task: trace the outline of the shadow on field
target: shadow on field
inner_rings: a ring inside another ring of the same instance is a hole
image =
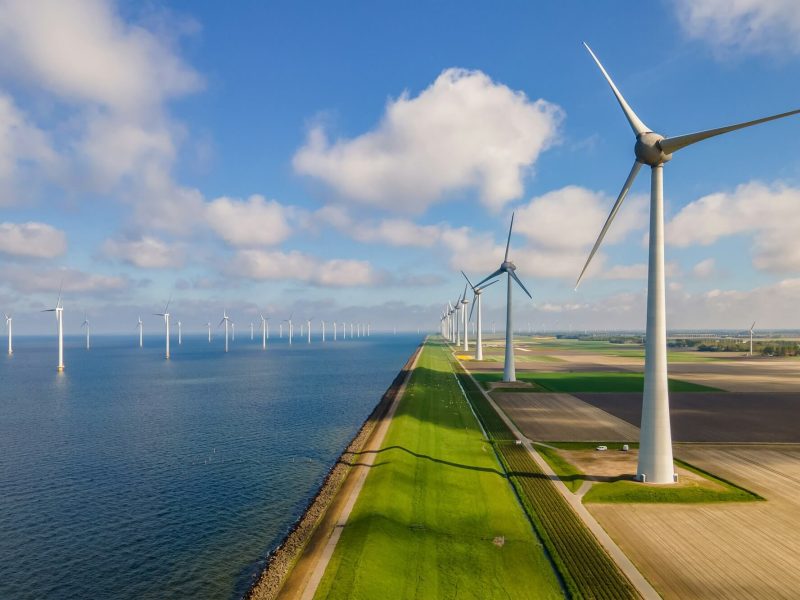
[[[379,454],[391,450],[399,450],[417,458],[428,460],[440,464],[453,467],[470,470],[484,472],[493,473],[505,478],[505,473],[489,467],[481,467],[453,462],[414,452],[404,447],[395,445],[386,447],[379,450],[364,451],[357,454]]]

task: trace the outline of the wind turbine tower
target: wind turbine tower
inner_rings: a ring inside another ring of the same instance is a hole
[[[58,341],[58,359],[57,372],[64,372],[63,349],[63,307],[61,301],[61,289],[60,287],[56,308],[43,310],[42,312],[56,312]]]
[[[87,315],[85,313],[85,317],[84,321],[81,326],[86,328],[86,349],[89,350],[90,348],[90,326],[89,324]]]
[[[139,315],[137,324],[139,336],[139,347],[142,348],[143,346],[143,322],[140,316]]]
[[[9,314],[5,314],[6,325],[8,334],[8,354],[11,355],[13,354],[12,336],[12,332],[13,318]]]
[[[753,337],[754,329],[756,322],[754,321],[749,330],[750,342],[749,352],[749,356],[753,357]]]
[[[482,341],[482,316],[481,293],[487,287],[497,282],[499,280],[494,280],[481,287],[477,287],[472,285],[466,274],[462,270],[462,273],[474,294],[473,304],[470,313],[470,317],[473,310],[477,310],[476,319],[476,326],[475,330],[476,334],[475,360],[483,360]]]
[[[168,311],[168,308],[171,301],[171,296],[166,305],[163,313],[155,313],[154,316],[163,316],[165,323],[165,348],[166,346],[165,357],[166,359],[170,359],[170,315]]]
[[[469,348],[468,343],[468,317],[466,308],[469,302],[466,298],[467,286],[465,286],[463,295],[462,296],[461,305],[463,328],[464,332],[463,349],[464,352],[468,352]]]
[[[227,313],[225,308],[223,312],[223,317],[218,326],[222,326],[224,324],[225,335],[225,339],[224,350],[227,353],[229,350],[229,338],[228,338],[230,318]]]
[[[178,344],[182,346],[182,324],[180,320],[177,321],[178,335]]]
[[[609,85],[635,136],[634,163],[617,199],[579,276],[576,285],[580,282],[642,166],[648,165],[651,172],[648,284],[645,353],[645,375],[637,479],[650,483],[673,483],[675,478],[672,449],[667,372],[664,248],[664,218],[663,179],[664,165],[671,160],[674,153],[695,143],[729,132],[800,113],[796,110],[733,125],[672,137],[665,137],[649,129],[628,104],[592,50],[584,44]]]

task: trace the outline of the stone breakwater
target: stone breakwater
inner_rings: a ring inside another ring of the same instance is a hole
[[[301,516],[287,533],[282,541],[268,557],[264,569],[245,597],[249,600],[272,600],[278,596],[283,582],[304,549],[320,520],[325,514],[348,475],[359,454],[372,435],[378,423],[382,420],[401,388],[422,345],[415,350],[346,448],[339,457],[324,479],[319,489]]]

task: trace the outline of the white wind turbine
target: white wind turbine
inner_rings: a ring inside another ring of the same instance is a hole
[[[252,321],[250,324],[250,337],[251,341],[254,340],[254,324]]]
[[[333,327],[334,341],[337,341],[337,323],[335,320],[333,323]]]
[[[462,270],[462,273],[474,294],[473,303],[470,313],[470,319],[473,311],[477,309],[476,318],[476,339],[475,360],[483,360],[482,339],[482,313],[481,294],[484,289],[497,282],[499,280],[494,280],[482,286],[474,286],[466,275]]]
[[[232,342],[235,341],[235,324],[232,320],[231,322],[231,340]]]
[[[326,324],[324,320],[321,321],[322,330],[322,334],[321,341],[323,342],[327,341],[325,340],[326,328]]]
[[[351,321],[350,326],[350,337],[351,339],[354,337],[353,334],[354,329],[354,325]]]
[[[293,313],[290,313],[290,317],[289,318],[285,320],[288,324],[288,337],[289,343],[291,346],[292,342],[293,334],[292,317]]]
[[[225,334],[225,338],[224,351],[227,353],[229,350],[229,326],[231,323],[230,317],[227,314],[226,308],[223,311],[223,317],[219,323],[218,327],[224,325]]]
[[[464,293],[463,293],[461,302],[463,333],[464,337],[463,342],[463,351],[467,353],[469,349],[468,342],[468,317],[466,308],[469,302],[466,298],[467,287],[465,285]]]
[[[166,332],[165,341],[166,347],[165,358],[168,359],[170,358],[170,315],[168,311],[168,308],[171,301],[171,296],[166,305],[163,313],[155,313],[154,316],[163,316],[165,323],[165,334]]]
[[[667,371],[663,211],[663,168],[675,152],[703,140],[736,130],[799,113],[800,109],[734,125],[666,138],[648,128],[630,107],[602,65],[588,45],[584,44],[611,88],[636,138],[634,149],[635,160],[630,172],[577,281],[579,283],[608,230],[642,165],[651,166],[651,180],[649,253],[644,388],[637,479],[652,483],[671,483],[675,481],[672,450]]]
[[[212,325],[210,320],[206,323],[207,331],[208,343],[211,343],[212,337],[211,331]]]
[[[750,342],[749,352],[749,356],[753,357],[753,335],[754,329],[756,322],[754,321],[749,330]]]
[[[58,340],[58,360],[57,371],[61,373],[64,369],[63,352],[63,307],[61,303],[61,293],[63,286],[63,282],[59,290],[59,294],[56,307],[52,309],[46,309],[41,312],[55,312],[56,314]]]
[[[84,321],[81,326],[86,328],[86,349],[89,350],[90,348],[90,326],[86,312]]]
[[[312,318],[311,320],[310,318],[306,320],[307,330],[307,343],[311,344],[311,324]]]
[[[516,267],[513,262],[508,259],[511,235],[513,227],[514,215],[512,212],[511,222],[509,230],[504,260],[496,271],[478,283],[476,287],[481,287],[484,283],[493,278],[504,273],[507,273],[507,295],[506,318],[506,333],[505,358],[503,382],[512,382],[516,381],[514,360],[513,343],[512,302],[512,279],[519,285],[529,298],[533,299],[530,293],[515,273]]]
[[[4,314],[8,333],[8,354],[11,355],[13,354],[12,336],[12,332],[13,318],[10,314]]]
[[[263,314],[260,314],[261,323],[262,329],[262,349],[266,349],[267,335],[267,325],[268,319],[263,316]]]
[[[139,347],[142,348],[143,346],[143,322],[140,316],[139,315],[137,325],[139,336]]]
[[[178,344],[182,346],[182,324],[180,320],[177,321],[178,335]]]

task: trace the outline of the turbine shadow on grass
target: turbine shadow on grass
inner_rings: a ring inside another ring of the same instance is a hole
[[[355,454],[361,455],[366,454],[379,454],[391,450],[399,450],[404,452],[417,458],[428,460],[436,463],[458,468],[483,472],[493,473],[505,478],[505,473],[489,467],[482,467],[453,462],[418,453],[401,446],[394,445],[383,448],[379,450],[374,450],[364,451]]]

